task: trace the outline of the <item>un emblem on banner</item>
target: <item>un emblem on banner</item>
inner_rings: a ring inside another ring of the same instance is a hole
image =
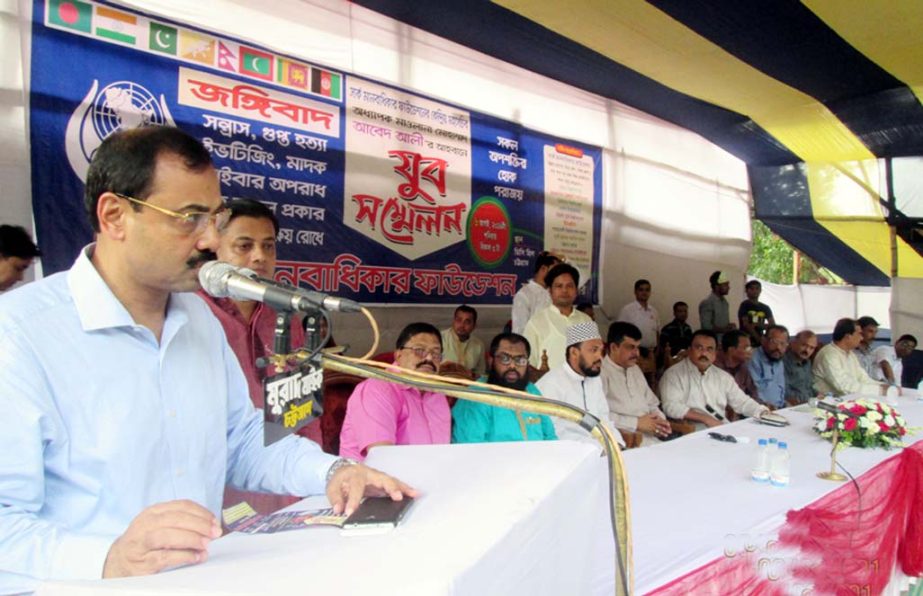
[[[89,164],[96,150],[105,138],[117,131],[152,125],[165,125],[176,126],[164,97],[161,93],[159,100],[146,88],[136,83],[129,81],[114,82],[99,90],[99,80],[94,80],[89,92],[73,113],[68,123],[65,135],[65,147],[70,165],[79,178],[85,182]]]

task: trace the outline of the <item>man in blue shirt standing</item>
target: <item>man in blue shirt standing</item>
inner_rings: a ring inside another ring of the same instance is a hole
[[[453,424],[452,443],[516,441],[531,440],[552,440],[557,439],[552,422],[547,416],[509,409],[467,400],[458,400],[452,410]],[[492,340],[487,357],[489,374],[479,381],[502,387],[523,391],[536,395],[541,395],[538,389],[526,377],[530,353],[529,343],[523,336],[512,333],[501,333]]]
[[[216,172],[206,149],[195,139],[173,127],[146,127],[113,133],[99,146],[86,176],[85,203],[97,241],[82,250],[71,269],[0,296],[0,407],[5,414],[0,418],[0,594],[32,591],[44,579],[94,579],[149,574],[206,560],[210,541],[222,534],[218,520],[225,481],[244,489],[300,495],[326,493],[336,510],[353,510],[363,494],[414,495],[413,489],[375,470],[324,454],[317,445],[293,435],[264,448],[262,417],[250,402],[246,381],[219,322],[197,296],[199,266],[213,257],[218,241],[216,228],[228,220]]]
[[[785,407],[786,390],[785,369],[783,359],[789,343],[789,334],[786,327],[779,325],[772,325],[767,328],[765,335],[761,339],[761,345],[754,353],[749,363],[749,370],[752,378],[757,387],[760,401],[774,409]]]

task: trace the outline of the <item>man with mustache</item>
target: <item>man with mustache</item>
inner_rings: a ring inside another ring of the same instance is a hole
[[[786,390],[785,369],[782,359],[789,345],[789,335],[786,327],[774,324],[767,327],[760,339],[761,346],[753,353],[748,365],[749,372],[757,388],[760,401],[775,409],[785,407]]]
[[[657,438],[666,437],[672,433],[671,426],[660,409],[658,399],[649,386],[638,364],[640,356],[640,343],[643,336],[641,330],[631,323],[616,321],[610,325],[607,336],[608,344],[608,356],[602,359],[601,377],[614,426],[631,431],[638,431],[642,433],[642,447],[660,442]]]
[[[452,443],[546,440],[557,439],[552,422],[547,416],[509,409],[473,401],[460,399],[452,409],[453,426]],[[488,350],[487,359],[489,374],[478,381],[505,388],[528,392],[534,395],[541,395],[536,386],[528,381],[527,373],[530,350],[528,342],[523,336],[512,333],[501,333],[492,340]]]
[[[817,391],[824,394],[830,393],[840,396],[856,393],[867,395],[886,395],[889,385],[885,383],[877,383],[871,378],[863,367],[856,353],[861,342],[869,335],[863,328],[860,321],[848,318],[837,320],[832,337],[833,341],[819,350],[813,361],[814,386]]]
[[[254,406],[262,411],[264,404],[263,379],[276,373],[273,367],[257,368],[256,360],[273,354],[276,313],[271,307],[255,301],[212,297],[200,289],[197,294],[204,299],[224,329],[229,345],[237,357],[247,382],[250,398]],[[276,237],[279,225],[274,213],[266,206],[258,201],[246,199],[235,199],[227,204],[230,213],[229,220],[218,232],[217,259],[235,266],[250,269],[262,278],[272,278],[275,272],[276,258]],[[258,513],[270,513],[296,502],[299,498],[258,492],[241,492],[228,485],[225,492],[224,509],[246,500]],[[296,348],[304,345],[304,332],[298,317],[292,317],[290,328],[291,347]]]
[[[785,369],[786,391],[786,402],[790,405],[797,405],[806,402],[817,394],[813,386],[812,356],[817,348],[818,343],[816,334],[810,330],[803,330],[797,334],[791,342],[788,350],[783,358],[783,364]]]
[[[241,488],[300,495],[325,493],[337,511],[353,511],[364,494],[415,495],[415,491],[380,472],[324,454],[314,443],[293,435],[264,448],[262,417],[250,402],[245,379],[220,325],[203,301],[191,293],[199,288],[197,267],[218,247],[217,230],[229,219],[209,153],[199,141],[176,128],[151,126],[112,133],[97,149],[87,175],[84,200],[96,240],[80,251],[72,268],[0,296],[0,369],[14,373],[0,375],[0,551],[0,593],[30,592],[47,579],[95,579],[149,574],[207,560],[209,543],[222,534],[218,517],[226,480]]]
[[[451,416],[447,399],[444,394],[420,390],[412,386],[376,379],[367,379],[357,385],[348,401],[347,410],[340,436],[340,456],[360,460],[364,459],[372,448],[383,445],[446,444],[450,442]],[[394,364],[399,367],[418,372],[436,374],[443,358],[442,339],[439,330],[431,324],[419,322],[406,325],[397,339]]]
[[[694,333],[686,358],[665,371],[660,383],[663,411],[671,418],[696,423],[697,429],[721,425],[726,421],[725,410],[728,405],[739,414],[752,417],[757,417],[770,410],[749,397],[740,389],[732,376],[714,365],[717,343],[715,333],[709,330],[699,330]]]
[[[621,446],[625,445],[624,440],[612,425],[608,403],[607,403],[600,374],[604,352],[604,345],[596,322],[585,322],[569,326],[566,330],[564,362],[550,370],[535,384],[544,397],[564,402],[582,409],[597,417],[612,433]],[[564,439],[598,443],[587,431],[574,422],[554,417],[554,428],[559,439]]]

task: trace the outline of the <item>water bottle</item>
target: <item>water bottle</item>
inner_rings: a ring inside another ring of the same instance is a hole
[[[768,448],[767,446],[768,458],[769,464],[771,465],[772,460],[778,450],[778,446],[777,439],[773,437],[768,439]]]
[[[761,482],[767,482],[770,480],[769,461],[769,454],[768,441],[762,437],[758,442],[755,464],[751,471],[751,477],[754,481]]]
[[[785,442],[778,442],[778,451],[772,459],[770,467],[770,481],[773,486],[783,487],[788,486],[790,479],[790,455]]]

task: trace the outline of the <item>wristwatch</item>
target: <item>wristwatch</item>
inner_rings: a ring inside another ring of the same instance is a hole
[[[341,457],[334,461],[328,470],[325,482],[328,484],[337,471],[345,467],[357,465],[360,463],[356,459]]]

